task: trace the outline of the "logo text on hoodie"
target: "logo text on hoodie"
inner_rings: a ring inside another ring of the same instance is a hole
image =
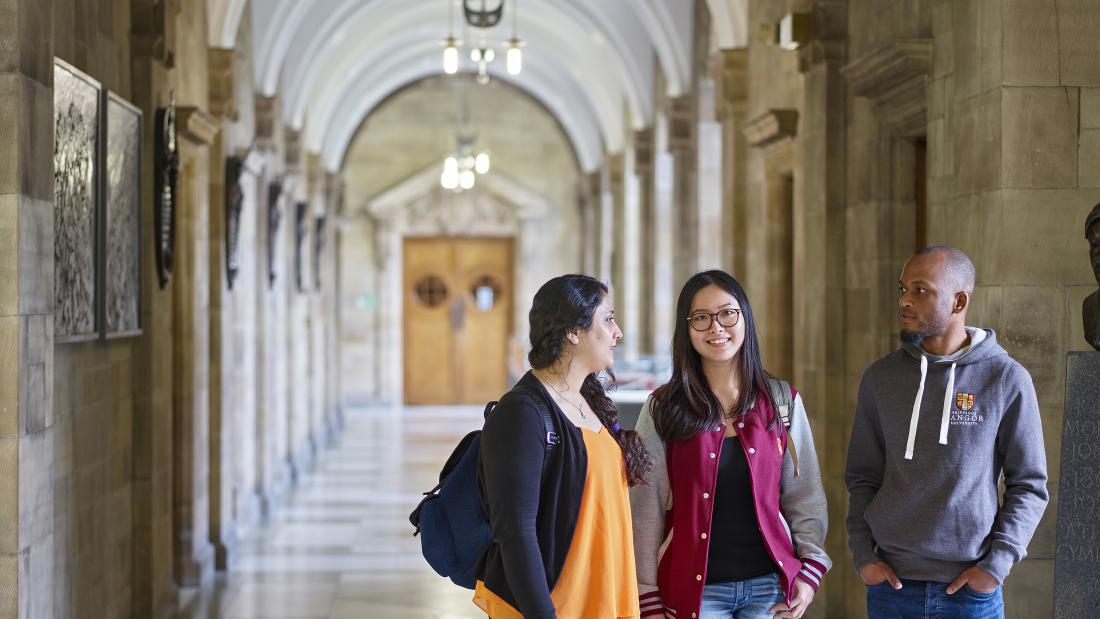
[[[955,407],[951,412],[950,424],[954,426],[974,426],[984,421],[984,416],[975,410],[975,393],[957,392],[955,399]]]

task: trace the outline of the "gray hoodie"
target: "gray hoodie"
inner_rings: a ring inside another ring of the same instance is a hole
[[[1038,406],[1030,374],[997,343],[994,331],[967,328],[971,344],[949,357],[937,357],[909,344],[873,363],[863,372],[844,474],[850,500],[846,527],[856,570],[881,558],[902,578],[948,582],[975,564],[1002,582],[1014,564],[1021,561],[1048,501],[1045,452]],[[998,480],[1003,472],[1005,490],[1002,502],[998,500]]]

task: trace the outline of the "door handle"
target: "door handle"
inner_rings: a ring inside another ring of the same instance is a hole
[[[464,320],[466,311],[466,306],[464,301],[461,296],[457,295],[452,299],[450,310],[450,316],[452,327],[455,331],[461,330],[464,324]]]

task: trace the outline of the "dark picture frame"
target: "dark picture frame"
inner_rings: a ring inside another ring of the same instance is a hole
[[[99,337],[102,321],[101,303],[102,287],[102,274],[100,270],[100,213],[102,201],[101,174],[102,124],[101,120],[102,88],[99,82],[60,59],[54,59],[54,283],[54,335],[57,344],[91,340]]]
[[[101,119],[102,144],[101,153],[102,208],[100,218],[100,269],[103,292],[101,296],[102,338],[109,339],[138,336],[142,334],[141,313],[141,241],[142,219],[141,214],[142,110],[113,92],[104,89]]]

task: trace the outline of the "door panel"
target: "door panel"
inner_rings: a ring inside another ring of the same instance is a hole
[[[511,239],[460,238],[405,239],[404,293],[405,399],[408,404],[477,404],[498,398],[507,387],[507,343],[511,328],[513,281],[513,244]]]
[[[404,382],[406,402],[410,404],[435,404],[448,403],[456,391],[456,382],[454,372],[454,342],[451,325],[451,306],[456,296],[456,287],[451,275],[452,249],[448,244],[425,239],[406,239],[404,246]]]
[[[461,400],[465,403],[481,403],[499,398],[507,387],[507,350],[512,312],[512,244],[510,239],[463,239],[455,242],[455,278],[464,294],[465,312],[463,324],[456,334],[458,343],[456,350],[458,383],[462,386]]]

